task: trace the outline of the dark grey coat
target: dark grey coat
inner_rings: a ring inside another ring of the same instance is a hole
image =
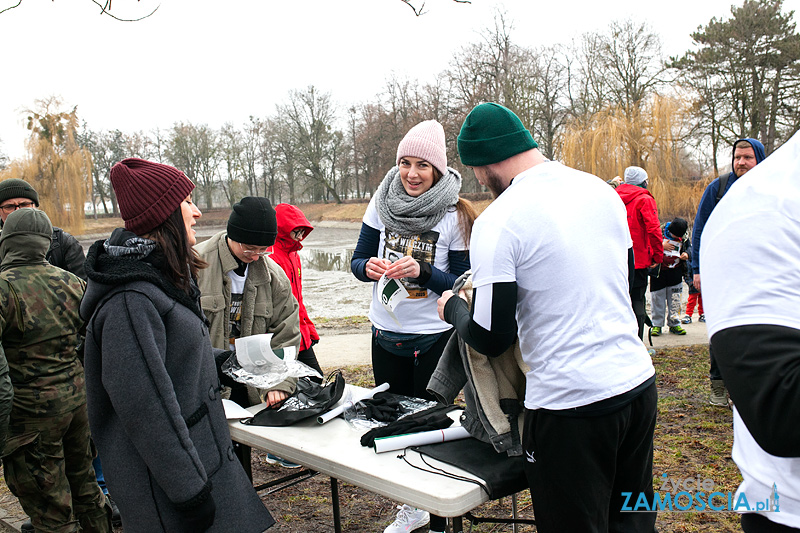
[[[100,240],[89,251],[86,264],[89,281],[80,312],[88,320],[85,351],[86,382],[90,423],[93,437],[102,458],[106,482],[120,510],[125,533],[185,532],[180,511],[188,512],[211,496],[216,504],[216,518],[210,531],[244,533],[264,531],[274,523],[234,455],[219,393],[220,385],[213,359],[208,330],[197,302],[168,282],[148,261],[107,255]],[[116,231],[111,240],[121,240]]]

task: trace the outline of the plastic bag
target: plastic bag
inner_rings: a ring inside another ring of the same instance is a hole
[[[277,409],[270,407],[264,408],[251,418],[243,422],[245,424],[265,426],[287,426],[311,417],[315,417],[331,408],[339,402],[345,390],[345,381],[339,369],[329,375],[324,385],[312,381],[306,378],[298,379],[296,391]]]
[[[263,364],[258,367],[259,374],[245,369],[240,365],[235,352],[232,352],[226,361],[220,367],[221,372],[238,383],[249,385],[261,389],[269,389],[283,382],[288,378],[300,378],[308,376],[323,378],[321,374],[307,365],[297,360],[280,360],[274,363]]]

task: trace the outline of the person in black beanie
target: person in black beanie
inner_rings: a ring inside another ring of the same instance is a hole
[[[650,283],[651,309],[653,326],[651,330],[651,336],[658,336],[665,332],[665,323],[671,334],[686,335],[686,331],[680,326],[680,317],[683,277],[689,257],[687,250],[687,241],[685,237],[688,227],[687,221],[679,216],[667,223],[663,230],[663,258],[659,269],[650,275]]]
[[[272,349],[291,348],[298,350],[301,343],[299,320],[299,306],[292,293],[290,281],[280,266],[268,257],[277,235],[276,213],[268,199],[261,197],[245,197],[235,204],[229,217],[226,230],[218,233],[195,247],[200,258],[209,265],[198,276],[203,311],[210,323],[210,336],[213,347],[228,350],[234,349],[235,338],[257,334],[272,333]],[[245,390],[231,390],[231,399],[244,406],[254,405],[263,401],[270,405],[278,405],[294,392],[297,379],[291,378],[268,390],[260,390],[250,387]],[[274,457],[267,457],[282,466],[294,468],[301,466]],[[301,361],[315,368],[319,366],[314,356],[313,361]]]
[[[85,280],[86,276],[84,268],[85,257],[82,247],[75,237],[62,229],[54,226],[51,244],[46,254],[46,258],[49,263],[68,271]],[[39,208],[39,196],[34,187],[22,179],[12,178],[0,182],[0,229],[5,222],[9,214],[20,208],[31,207]]]

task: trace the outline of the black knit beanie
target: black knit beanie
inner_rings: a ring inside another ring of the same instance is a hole
[[[0,181],[0,204],[12,198],[26,198],[32,200],[37,207],[39,207],[39,199],[36,190],[27,182],[21,179],[15,178]]]
[[[675,217],[669,225],[668,230],[671,234],[677,237],[682,238],[686,233],[688,229],[688,224],[686,220],[680,217]]]
[[[227,224],[227,237],[239,243],[254,246],[273,246],[277,235],[277,226],[276,213],[268,199],[263,197],[246,197],[234,205]]]

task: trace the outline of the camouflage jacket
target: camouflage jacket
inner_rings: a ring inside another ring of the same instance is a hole
[[[5,253],[0,264],[0,341],[7,360],[14,393],[12,416],[57,416],[71,411],[86,402],[83,366],[79,357],[85,325],[79,314],[79,307],[85,288],[85,282],[73,274],[49,264],[44,259],[45,251],[31,241],[30,246],[17,246]],[[15,239],[25,239],[24,234]]]

